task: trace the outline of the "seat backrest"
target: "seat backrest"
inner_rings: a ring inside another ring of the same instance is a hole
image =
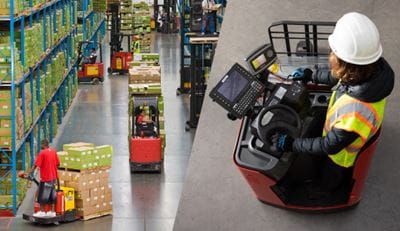
[[[352,176],[355,182],[351,193],[355,199],[355,200],[360,198],[362,189],[364,185],[365,180],[368,175],[369,168],[373,157],[375,153],[381,132],[381,127],[377,132],[363,147],[357,157],[354,167]]]

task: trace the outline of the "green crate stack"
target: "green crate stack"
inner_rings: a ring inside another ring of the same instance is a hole
[[[32,97],[33,97],[31,93],[31,84],[30,82],[26,82],[24,88],[25,108],[25,118],[24,120],[25,124],[25,128],[29,128],[32,124],[33,120],[32,115],[32,106],[31,108]]]
[[[45,27],[46,33],[46,47],[47,49],[51,47],[52,45],[51,36],[52,20],[51,21],[50,16],[47,15],[46,18],[46,29]],[[45,26],[44,23],[43,26]]]
[[[14,14],[17,15],[24,11],[27,7],[26,6],[26,0],[2,0],[0,2],[0,15],[3,16],[9,16],[10,14],[10,5],[11,1],[15,2],[14,3]]]
[[[158,103],[159,117],[160,135],[161,140],[162,144],[162,151],[164,154],[164,152],[166,145],[166,138],[165,125],[164,108],[164,99],[162,95],[158,97]]]
[[[73,78],[74,80],[72,86],[72,93],[73,97],[75,97],[77,93],[78,89],[78,83],[77,74],[77,70],[73,72],[72,80]]]
[[[121,32],[127,34],[132,34],[134,29],[134,16],[133,5],[131,0],[124,0],[120,1],[121,25]]]
[[[92,1],[93,3],[93,10],[97,12],[101,12],[105,13],[107,9],[107,1],[105,0],[94,0]]]
[[[24,37],[25,35],[24,50],[24,62],[25,60],[24,72],[28,71],[29,67],[33,67],[36,63],[38,63],[42,56],[44,52],[43,49],[43,27],[41,23],[34,23],[31,28],[27,27],[25,28]],[[15,34],[15,38],[17,46],[18,49],[21,50],[20,44],[20,40],[21,36],[19,31],[18,30]]]
[[[58,156],[60,160],[60,167],[63,168],[79,170],[94,168],[99,167],[107,167],[111,166],[112,161],[113,151],[112,146],[106,145],[95,147],[78,147],[64,148],[64,152],[58,152]]]
[[[11,49],[9,40],[9,36],[7,37],[0,36],[0,53],[3,55],[0,55],[0,82],[3,81],[11,81]],[[22,65],[20,61],[19,54],[20,53],[18,49],[15,49],[15,80],[22,78],[23,74],[23,69]]]
[[[53,127],[52,134],[54,138],[57,134],[58,128],[59,126],[58,121],[59,115],[58,117],[59,112],[58,114],[58,104],[55,102],[54,101],[51,105],[52,109],[53,123]]]
[[[12,204],[12,197],[13,199],[12,190],[12,181],[11,174],[8,174],[5,178],[3,182],[1,182],[0,187],[0,206],[8,206]],[[17,182],[16,186],[17,192],[17,204],[19,205],[24,197],[30,184],[29,185],[29,181],[25,180],[26,179],[17,178]],[[1,171],[0,175],[4,175],[6,173],[3,171]]]

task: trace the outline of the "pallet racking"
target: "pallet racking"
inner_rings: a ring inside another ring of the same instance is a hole
[[[89,9],[90,0],[79,0],[83,8],[82,30],[78,30],[77,0],[54,0],[35,5],[29,0],[29,4],[23,11],[14,9],[17,1],[11,0],[9,7],[9,15],[0,15],[0,25],[8,27],[9,45],[10,51],[8,57],[0,51],[0,57],[9,61],[10,72],[6,78],[0,79],[0,88],[10,99],[5,101],[11,108],[9,115],[0,116],[0,120],[11,121],[11,128],[10,145],[0,145],[0,186],[9,180],[11,188],[10,203],[0,205],[0,216],[12,216],[16,215],[18,204],[24,196],[26,189],[18,187],[17,170],[26,170],[33,164],[35,155],[40,149],[40,140],[45,139],[52,141],[55,136],[57,129],[68,109],[77,90],[77,66],[76,45],[80,38],[78,33],[82,34],[82,39],[100,41],[105,34],[105,24],[104,15],[95,13]],[[25,59],[31,55],[26,53],[25,46],[28,41],[25,35],[28,30],[36,26],[43,32],[42,41],[34,41],[43,46],[38,49],[40,57],[32,64]],[[22,66],[23,74],[17,75],[16,71],[18,64]],[[22,115],[20,119],[22,123],[17,124],[18,114],[20,110]],[[17,135],[17,129],[21,129],[22,134]],[[16,50],[16,44],[20,49]],[[58,70],[58,73],[51,71]],[[47,88],[43,86],[52,86]]]

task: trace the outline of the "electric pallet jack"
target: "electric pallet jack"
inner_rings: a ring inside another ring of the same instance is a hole
[[[129,140],[130,150],[130,162],[131,172],[161,172],[162,170],[163,159],[162,154],[162,141],[160,135],[160,125],[158,107],[158,97],[144,97],[134,96],[131,102],[130,119],[131,123]],[[149,119],[144,119],[143,117],[147,117]]]
[[[37,224],[47,225],[52,224],[58,225],[62,223],[70,222],[78,220],[77,211],[75,207],[75,191],[73,188],[65,187],[60,186],[58,182],[57,188],[55,209],[56,215],[55,217],[36,217],[32,214],[23,214],[23,219]],[[24,173],[20,173],[18,177],[34,182],[39,187],[39,182],[32,176],[25,177]],[[37,192],[35,196],[34,209],[34,214],[40,210],[40,206],[37,200]],[[44,208],[46,212],[51,210],[51,207],[49,205]]]
[[[133,59],[133,55],[130,50],[131,40],[132,34],[127,34],[121,33],[120,26],[119,4],[109,4],[111,15],[110,50],[110,58],[111,62],[107,72],[110,74],[117,73],[121,74],[125,74],[129,72],[129,64]],[[122,44],[125,36],[128,38],[128,47],[127,51],[123,51]]]
[[[104,81],[104,67],[102,55],[102,47],[101,43],[95,43],[92,41],[80,41],[78,47],[78,62],[79,66],[78,75],[78,81],[81,82],[89,82],[93,84],[99,84],[99,83]],[[96,64],[97,57],[96,55],[92,55],[92,53],[89,57],[85,57],[84,58],[82,48],[83,50],[83,44],[93,45],[96,44],[99,46],[100,58],[100,62]]]

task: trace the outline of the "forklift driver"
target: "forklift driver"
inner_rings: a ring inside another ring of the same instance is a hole
[[[293,73],[293,77],[304,82],[310,82],[335,85],[329,104],[322,136],[314,138],[291,138],[287,134],[277,133],[272,137],[273,146],[281,151],[290,151],[313,155],[323,155],[328,157],[322,167],[322,171],[317,180],[310,185],[310,192],[316,200],[333,194],[347,175],[351,173],[351,169],[355,163],[357,156],[364,144],[379,131],[382,123],[386,98],[391,93],[394,86],[394,72],[382,55],[382,48],[377,27],[368,17],[359,13],[353,12],[346,14],[339,19],[333,32],[329,37],[328,42],[332,51],[329,58],[330,71],[318,69],[314,73],[309,69],[299,68]]]
[[[56,180],[58,181],[57,169],[60,163],[57,154],[55,150],[49,147],[49,142],[46,140],[41,140],[41,150],[37,157],[34,165],[29,173],[24,174],[25,177],[32,174],[38,167],[40,170],[40,181],[37,199],[40,206],[40,211],[34,214],[35,217],[55,217],[56,215],[54,208],[56,200],[56,190],[55,188]],[[51,211],[45,212],[45,205],[51,205]]]
[[[147,115],[146,115],[144,110],[142,109],[140,109],[140,111],[137,117],[136,118],[136,124],[137,136],[146,137],[155,137],[157,133],[157,128],[156,130],[155,122]]]
[[[95,48],[92,48],[91,51],[91,55],[89,57],[89,63],[91,64],[95,64],[96,62],[97,57],[97,53]]]

